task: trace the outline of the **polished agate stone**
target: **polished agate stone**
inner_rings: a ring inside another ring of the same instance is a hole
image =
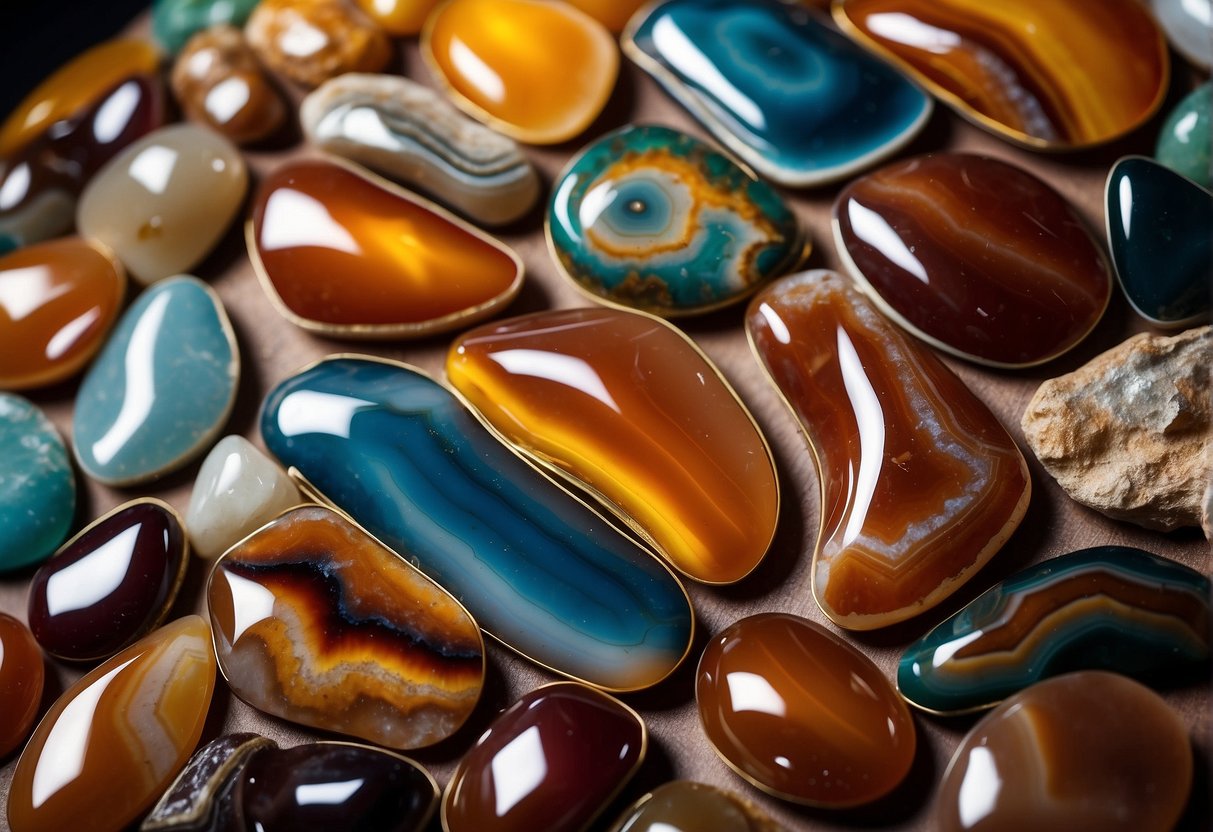
[[[1210,305],[1210,265],[1213,261],[1213,193],[1151,159],[1137,156],[1121,158],[1110,170],[1105,189],[1105,215],[1109,247],[1120,286],[1135,311],[1155,325],[1170,328],[1188,327],[1208,316]]]
[[[700,660],[696,676],[696,700],[705,735],[727,764],[746,780],[777,797],[814,806],[841,808],[866,804],[887,794],[904,778],[913,762],[916,740],[911,714],[879,669],[864,655],[837,636],[804,618],[782,613],[764,613],[739,620],[710,641]]]
[[[1077,211],[1056,191],[1026,171],[993,158],[964,154],[940,153],[898,162],[850,183],[839,195],[834,206],[835,241],[842,260],[883,312],[911,333],[952,354],[995,367],[1024,367],[1047,362],[1074,347],[1094,328],[1106,308],[1111,292],[1110,269],[1100,246]]]
[[[428,16],[438,4],[440,0],[353,0],[359,9],[392,36],[405,36],[416,35],[421,31]]]
[[[680,572],[706,583],[729,583],[743,578],[759,564],[773,538],[779,510],[779,490],[773,459],[753,419],[716,368],[679,330],[655,318],[614,310],[597,308],[542,312],[475,329],[455,341],[447,357],[447,373],[453,385],[500,434],[532,458],[549,465],[598,498]]]
[[[1213,83],[1206,82],[1194,90],[1179,102],[1166,118],[1159,134],[1154,155],[1158,162],[1206,188],[1213,188]]]
[[[210,742],[195,753],[140,826],[140,832],[218,832],[243,826],[244,819],[239,807],[232,799],[239,776],[250,759],[261,751],[278,747],[273,741],[252,733],[239,733],[220,737]]]
[[[446,739],[464,723],[479,698],[484,678],[484,649],[476,622],[451,595],[339,514],[325,507],[305,506],[291,510],[230,549],[218,561],[208,581],[207,597],[220,667],[234,693],[253,707],[296,723],[358,737],[393,748],[418,748]]]
[[[743,299],[765,282],[800,262],[805,249],[795,216],[774,189],[695,138],[663,126],[629,126],[609,134],[580,152],[557,182],[548,212],[546,229],[557,263],[578,288],[597,299],[668,316],[705,312]]]
[[[618,47],[608,31],[597,21],[572,6],[540,0],[453,0],[436,8],[422,32],[421,51],[433,75],[459,108],[504,134],[531,144],[554,144],[572,139],[587,129],[603,109],[615,85],[619,62]]]
[[[340,0],[259,0],[244,29],[248,41],[262,63],[279,74],[305,87],[314,87],[333,77],[349,72],[379,72],[386,68],[392,56],[391,44],[384,33],[352,5]]]
[[[76,374],[99,350],[117,318],[126,289],[125,274],[120,265],[96,247],[78,238],[66,238],[29,246],[0,257],[0,389],[17,390],[41,387],[59,382]]]
[[[633,690],[653,685],[668,676],[687,653],[693,634],[693,614],[684,589],[664,565],[503,445],[451,392],[416,370],[370,358],[329,358],[282,382],[266,399],[260,427],[268,449],[285,465],[296,468],[318,492],[348,512],[370,532],[458,597],[485,630],[528,658],[552,670],[612,690]]]
[[[215,683],[215,659],[206,622],[192,614],[159,629],[85,675],[57,700],[35,730],[16,767],[8,796],[7,815],[12,832],[60,832],[67,829],[87,829],[91,832],[119,832],[148,809],[185,765],[201,736]]]
[[[230,414],[236,395],[240,364],[234,333],[218,295],[195,277],[182,276],[159,282],[142,293],[123,315],[106,345],[87,372],[77,395],[73,424],[73,445],[77,461],[84,472],[102,484],[126,486],[151,481],[190,462],[209,448]]]
[[[739,832],[776,832],[779,828],[773,821],[760,815],[750,804],[735,795],[709,785],[688,781],[674,781],[665,784],[644,795],[618,819],[608,832]]]
[[[522,285],[522,261],[506,246],[413,194],[344,166],[322,161],[304,161],[285,164],[263,180],[255,200],[248,235],[249,252],[271,298],[292,323],[309,330],[346,337],[376,339],[415,337],[446,331],[495,314],[515,297]]]
[[[481,224],[500,225],[519,220],[536,204],[540,188],[537,172],[515,142],[464,116],[435,91],[402,77],[350,73],[329,81],[307,96],[300,107],[301,125],[310,142],[327,151],[365,165],[402,184],[423,189],[468,218]]]
[[[997,3],[977,0],[836,0],[832,10],[840,28],[867,48],[901,68],[961,116],[1005,140],[1033,149],[1074,150],[1108,142],[1141,127],[1162,104],[1169,82],[1169,55],[1164,37],[1145,5],[1137,0],[1001,0]]]
[[[153,0],[151,11],[152,32],[156,40],[170,54],[180,52],[189,40],[204,30],[242,27],[257,4],[259,0]]]
[[[0,613],[0,759],[22,745],[33,727],[42,697],[45,673],[42,653],[32,635],[23,623],[8,614]]]
[[[576,7],[596,19],[613,33],[619,33],[624,29],[630,17],[645,4],[647,0],[565,0],[568,4]]]
[[[641,716],[612,697],[577,683],[557,683],[529,692],[497,718],[460,762],[443,795],[441,818],[445,832],[534,832],[575,832],[586,829],[642,764],[647,749],[647,731]]]
[[[67,536],[76,509],[76,481],[66,447],[54,425],[36,405],[21,397],[0,392],[0,530],[0,573],[37,563],[51,555]]]
[[[870,629],[904,621],[939,603],[966,582],[996,553],[1022,520],[1032,489],[1022,454],[994,415],[934,354],[899,331],[842,277],[829,271],[812,271],[780,281],[754,298],[745,323],[756,354],[806,432],[817,465],[820,488],[820,528],[813,561],[813,594],[827,617],[849,629]]]
[[[1149,4],[1158,22],[1173,46],[1192,63],[1207,70],[1213,65],[1213,0],[1149,0]]]
[[[762,176],[791,187],[818,185],[842,179],[898,151],[923,128],[933,108],[930,98],[894,70],[859,49],[804,10],[777,0],[660,0],[633,18],[622,38],[625,51],[728,148]]]
[[[1192,753],[1185,724],[1158,695],[1128,678],[1100,671],[1083,671],[1040,682],[1008,700],[972,728],[952,758],[938,791],[931,826],[941,832],[1018,832],[1029,829],[1099,830],[1103,832],[1166,832],[1174,828],[1185,807],[1192,780]]]

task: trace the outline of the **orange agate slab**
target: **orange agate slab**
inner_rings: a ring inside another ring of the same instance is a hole
[[[593,308],[536,313],[476,329],[456,341],[447,357],[447,371],[452,383],[506,440],[595,495],[682,573],[705,583],[728,583],[741,579],[759,564],[773,537],[780,505],[775,468],[765,441],[747,410],[713,364],[676,328],[654,317],[612,309]]]
[[[20,620],[0,612],[0,758],[5,757],[23,743],[32,728],[39,709],[45,678],[44,660],[41,651],[30,630]]]
[[[756,354],[800,422],[814,452],[821,489],[819,533],[812,572],[813,594],[826,615],[843,628],[866,630],[904,621],[939,603],[966,582],[996,553],[1022,520],[1030,495],[1030,482],[1023,456],[996,417],[935,355],[891,324],[844,277],[819,269],[779,281],[753,299],[747,317],[747,330]]]

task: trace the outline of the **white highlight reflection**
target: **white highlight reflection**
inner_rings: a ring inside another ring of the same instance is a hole
[[[229,77],[220,82],[209,91],[205,99],[205,108],[208,114],[219,124],[223,124],[229,121],[243,108],[247,105],[250,99],[250,91],[247,81],[238,77]]]
[[[26,195],[31,183],[31,172],[28,162],[23,162],[8,173],[0,187],[0,210],[9,210],[19,203]]]
[[[978,629],[972,633],[957,639],[948,642],[935,649],[932,658],[932,668],[938,668],[950,660],[960,650],[968,644],[984,636],[984,631]]]
[[[583,198],[579,212],[579,218],[583,228],[592,228],[597,222],[599,218],[616,200],[619,194],[612,182],[605,182],[587,191]]]
[[[491,353],[490,358],[511,374],[539,378],[564,385],[594,398],[618,413],[622,412],[595,369],[581,358],[537,350],[513,349]]]
[[[301,806],[310,805],[339,805],[344,803],[364,785],[365,780],[360,778],[355,780],[301,785],[295,788],[295,799],[297,804]]]
[[[989,815],[995,809],[1002,782],[996,765],[994,756],[989,749],[979,746],[970,749],[967,769],[958,793],[958,809],[962,826],[966,828],[972,828]]]
[[[298,391],[289,395],[281,404],[278,415],[278,429],[286,437],[315,433],[349,438],[353,417],[363,408],[376,406],[374,402],[343,395],[311,391]]]
[[[852,228],[858,237],[875,248],[890,260],[925,283],[929,284],[929,279],[924,267],[896,232],[882,216],[851,199],[848,205],[848,215]]]
[[[234,645],[248,629],[263,620],[272,616],[275,598],[271,591],[256,583],[226,570],[223,574],[228,584],[232,599],[234,618],[231,642]]]
[[[961,44],[961,37],[954,32],[932,26],[904,13],[879,13],[867,17],[867,26],[875,34],[893,41],[922,49],[937,54],[945,54]]]
[[[119,588],[130,569],[130,563],[135,551],[135,546],[142,524],[137,524],[128,528],[84,558],[52,575],[46,585],[47,609],[50,617],[90,607],[102,601]]]
[[[70,291],[70,286],[65,284],[52,288],[52,272],[49,267],[40,265],[6,270],[0,283],[0,305],[12,322],[18,322],[60,296]]]
[[[508,744],[492,758],[491,767],[496,801],[495,808],[497,817],[504,817],[513,807],[533,793],[546,777],[548,771],[541,736],[537,726],[531,726]]]
[[[469,80],[476,90],[495,103],[502,103],[505,98],[505,86],[502,78],[459,38],[453,38],[450,44],[450,57],[457,71]]]
[[[267,201],[259,244],[264,251],[305,246],[320,246],[356,255],[361,254],[361,248],[347,229],[334,219],[323,203],[304,193],[287,188],[275,191]]]
[[[1125,238],[1129,239],[1131,228],[1131,221],[1133,197],[1131,181],[1130,177],[1121,175],[1118,187],[1122,227]]]
[[[178,152],[162,145],[153,145],[141,151],[130,164],[128,170],[129,176],[143,186],[149,193],[158,195],[164,193],[179,157]]]
[[[659,51],[675,69],[686,77],[694,78],[720,100],[724,106],[757,131],[765,131],[767,124],[760,107],[722,74],[717,67],[677,25],[669,16],[663,16],[655,23],[652,30],[652,38]]]
[[[760,313],[766,321],[773,334],[778,341],[783,344],[791,344],[791,338],[790,333],[786,326],[777,312],[766,303],[761,303],[759,309]]]
[[[60,328],[48,342],[44,351],[47,359],[56,360],[75,344],[87,329],[95,324],[100,317],[100,311],[97,307],[93,307]]]
[[[140,94],[139,84],[134,81],[128,81],[107,98],[98,111],[93,121],[93,135],[100,144],[108,144],[118,138],[128,124],[139,102]]]
[[[727,674],[725,678],[730,697],[732,711],[737,712],[755,712],[784,718],[787,713],[786,703],[765,677],[749,672],[735,671]]]
[[[844,382],[858,426],[860,438],[860,455],[859,470],[852,486],[852,507],[841,545],[847,546],[861,534],[868,509],[876,488],[885,453],[885,420],[880,402],[865,372],[856,350],[845,330],[839,327],[837,333],[838,354]]]

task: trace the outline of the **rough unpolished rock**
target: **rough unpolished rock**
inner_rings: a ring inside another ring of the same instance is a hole
[[[1027,441],[1041,462],[1074,500],[1114,518],[1165,531],[1184,526],[1201,526],[1210,479],[1211,388],[1210,371],[1213,340],[1209,326],[1166,337],[1145,333],[1133,337],[1074,372],[1043,383],[1025,410],[1022,425]]]

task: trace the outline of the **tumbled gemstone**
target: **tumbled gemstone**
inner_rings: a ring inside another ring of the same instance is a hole
[[[499,442],[451,392],[416,370],[372,358],[343,357],[324,360],[280,384],[266,399],[260,427],[268,448],[284,465],[296,467],[318,492],[349,513],[380,540],[427,573],[464,602],[482,627],[508,646],[551,670],[609,689],[628,690],[651,686],[669,675],[687,653],[693,633],[693,614],[684,589],[664,565]]]
[[[253,706],[275,716],[315,728],[351,735],[393,748],[419,748],[447,738],[464,723],[479,698],[484,678],[484,649],[476,622],[451,595],[345,518],[328,508],[305,506],[291,510],[232,548],[217,563],[208,581],[207,596],[220,667],[234,693]]]
[[[1105,546],[1083,550],[1045,561],[996,585],[906,649],[898,668],[898,689],[911,704],[932,712],[953,713],[989,707],[1039,680],[1076,670],[1103,669],[1158,682],[1193,675],[1207,664],[1210,654],[1210,582],[1205,576],[1180,564],[1129,547]]]
[[[1178,103],[1166,118],[1160,132],[1155,151],[1155,157],[1159,163],[1190,179],[1205,188],[1213,188],[1213,107],[1213,83],[1207,82],[1194,90]]]
[[[566,276],[593,297],[667,316],[700,313],[741,300],[767,281],[797,264],[806,252],[795,216],[772,188],[702,142],[686,134],[662,126],[629,126],[602,137],[573,160],[555,187],[547,218],[547,230],[557,262]]]
[[[31,633],[22,622],[8,614],[0,613],[0,758],[7,757],[9,753],[21,746],[33,727],[42,697],[45,674],[43,656]]]
[[[534,144],[554,144],[574,138],[588,128],[603,109],[615,85],[619,62],[617,43],[600,23],[572,6],[540,0],[452,0],[434,10],[422,34],[422,53],[436,79],[446,88],[454,103],[477,119],[518,140]]]
[[[76,482],[65,445],[54,425],[36,405],[16,395],[0,393],[0,530],[0,573],[39,562],[51,555],[67,536],[76,509]]]
[[[277,748],[273,741],[252,733],[239,733],[219,737],[198,750],[139,827],[140,832],[220,832],[224,830],[245,828],[244,819],[239,806],[232,798],[240,774],[252,756],[264,750]]]
[[[803,427],[812,447],[820,484],[820,528],[813,561],[813,594],[827,617],[849,629],[870,629],[906,620],[939,603],[966,582],[996,553],[1022,520],[1032,490],[1025,461],[1013,441],[993,414],[934,354],[899,331],[842,277],[829,271],[811,271],[778,282],[754,298],[747,317],[747,330],[757,356]]]
[[[199,616],[189,615],[159,629],[85,675],[57,700],[38,726],[16,766],[8,796],[7,816],[13,832],[61,832],[68,829],[87,829],[91,832],[118,832],[149,808],[185,765],[200,738],[214,689],[216,668],[208,626]]]
[[[282,469],[243,437],[231,435],[219,441],[204,460],[196,478],[186,516],[186,523],[194,553],[204,559],[215,559],[231,546],[284,511],[303,502],[296,486]]]
[[[513,141],[464,116],[435,91],[402,77],[350,73],[328,81],[305,98],[299,111],[302,127],[309,140],[324,150],[366,165],[402,184],[423,189],[460,213],[481,224],[500,225],[518,220],[533,207],[539,196],[539,180],[534,168]]]
[[[618,819],[608,832],[750,832],[776,832],[780,828],[768,818],[762,817],[752,805],[733,794],[709,785],[688,781],[673,781],[660,786],[642,797]]]
[[[78,238],[64,238],[23,248],[0,258],[0,389],[18,390],[40,387],[62,381],[77,373],[99,350],[118,315],[126,288],[125,274],[120,265],[96,247]]]
[[[383,32],[355,8],[343,0],[259,0],[244,29],[249,44],[267,67],[301,85],[313,87],[333,77],[349,72],[378,72],[386,68],[392,56],[391,44]]]
[[[473,330],[456,341],[448,354],[447,371],[453,385],[505,439],[539,462],[551,465],[600,500],[683,574],[707,583],[729,583],[741,579],[760,563],[774,535],[779,509],[779,491],[775,468],[764,439],[747,410],[713,364],[680,331],[658,319],[621,311],[596,308],[541,312]]]
[[[1053,359],[1081,342],[1102,317],[1111,293],[1110,269],[1102,250],[1075,209],[1056,191],[1026,171],[993,158],[965,154],[941,153],[898,162],[850,183],[839,195],[834,207],[835,239],[840,256],[863,287],[899,325],[941,349],[967,359],[999,367],[1031,366]]]
[[[460,762],[444,793],[441,819],[446,832],[534,832],[577,832],[586,828],[642,764],[646,752],[647,731],[641,716],[609,695],[576,683],[557,683],[532,690],[499,716]]]
[[[784,799],[815,806],[840,808],[866,804],[888,793],[905,777],[913,761],[916,742],[914,723],[906,706],[874,663],[836,635],[805,619],[784,613],[764,613],[739,620],[710,641],[701,658],[696,676],[696,699],[705,734],[720,755],[738,774],[759,788]]]
[[[630,18],[648,0],[565,0],[563,1],[578,8],[599,21],[612,33],[618,33],[622,31]]]
[[[377,339],[415,337],[446,331],[495,314],[515,297],[522,284],[522,262],[508,247],[415,195],[343,165],[322,161],[301,161],[282,166],[263,180],[255,201],[247,246],[269,295],[287,318],[304,329],[354,338]]]
[[[1171,44],[1185,57],[1194,64],[1207,70],[1213,65],[1213,2],[1209,0],[1150,0],[1149,5]]]
[[[439,0],[354,0],[359,9],[390,34],[396,36],[418,35],[434,7],[438,5]]]
[[[1119,159],[1109,174],[1105,191],[1106,226],[1112,259],[1121,288],[1136,312],[1155,325],[1171,328],[1187,327],[1207,316],[1210,308],[1210,265],[1213,261],[1213,193],[1166,167],[1144,157],[1136,156]]]
[[[953,0],[944,4],[930,0],[841,0],[833,5],[834,16],[841,29],[866,47],[902,68],[962,117],[1008,141],[1034,149],[1078,149],[1111,141],[1137,128],[1152,116],[1165,97],[1170,73],[1167,45],[1152,15],[1138,0],[1053,0],[1044,4],[1035,0]]]
[[[1103,832],[1166,832],[1174,828],[1183,811],[1192,781],[1192,753],[1185,724],[1156,693],[1125,677],[1100,671],[1082,671],[1041,682],[1010,698],[974,726],[955,753],[939,788],[931,825],[941,832],[1020,832],[1027,829],[1099,830]]]
[[[623,38],[624,50],[719,140],[758,173],[778,183],[794,186],[818,185],[841,179],[898,151],[922,129],[932,110],[931,99],[913,84],[830,29],[805,10],[777,0],[661,0],[634,17]]]
[[[101,169],[83,192],[77,210],[77,224],[80,235],[104,243],[119,257],[133,278],[144,285],[194,268],[212,249],[230,225],[244,199],[247,186],[247,169],[237,149],[227,140],[211,130],[196,125],[180,124],[162,128],[135,142]]]
[[[77,395],[73,426],[73,443],[77,461],[84,472],[97,481],[109,485],[130,485],[151,481],[188,463],[206,450],[223,427],[235,401],[240,363],[234,333],[218,295],[195,277],[181,276],[157,283],[144,291],[121,318],[107,344],[89,369]]]
[[[213,27],[242,27],[259,0],[154,0],[151,11],[152,32],[158,43],[171,54],[181,51],[188,41],[198,33]]]

